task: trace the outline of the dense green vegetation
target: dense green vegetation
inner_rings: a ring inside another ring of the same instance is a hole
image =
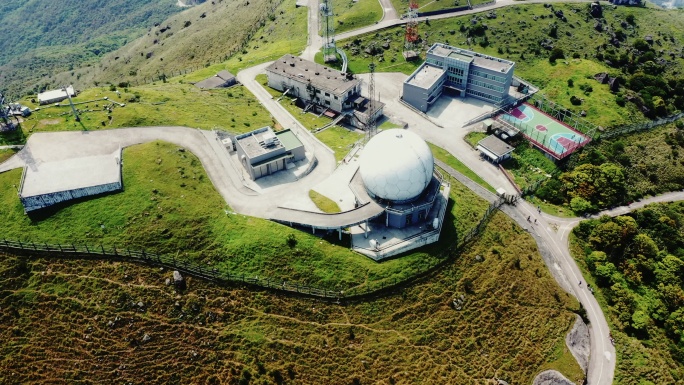
[[[589,4],[554,4],[550,9],[541,4],[521,5],[496,10],[491,19],[484,13],[421,23],[420,28],[424,49],[436,42],[446,43],[509,59],[516,62],[515,74],[539,86],[542,92],[564,107],[578,113],[585,110],[588,120],[598,125],[609,128],[645,119],[644,114],[648,117],[666,114],[684,108],[684,78],[679,70],[684,64],[681,53],[684,42],[684,10],[667,11],[632,7],[603,7],[601,17],[591,17]],[[366,72],[372,55],[379,71],[399,71],[409,74],[419,63],[406,63],[401,55],[404,29],[397,27],[339,42],[345,47],[350,58],[350,70],[357,72]],[[622,88],[616,92],[610,92],[608,84],[601,84],[593,79],[593,75],[604,72],[617,78]],[[651,36],[654,42],[644,44],[646,36]],[[581,103],[577,106],[570,101],[572,97]],[[557,59],[550,61],[553,53]],[[561,17],[553,13],[563,12]],[[567,86],[570,79],[573,87]]]
[[[58,72],[70,71],[84,64],[94,64],[105,54],[122,46],[143,34],[145,30],[162,21],[173,14],[183,10],[176,5],[177,0],[125,0],[51,1],[29,0],[4,0],[0,5],[0,49],[0,83],[3,89],[11,95],[18,95],[22,89],[34,85],[38,89],[44,87],[43,79]]]
[[[480,240],[441,271],[392,295],[358,303],[339,305],[242,288],[222,287],[186,276],[188,289],[179,293],[163,282],[173,276],[168,270],[107,261],[48,259],[23,260],[2,255],[0,266],[0,382],[14,383],[69,382],[248,384],[406,384],[483,383],[483,379],[500,378],[511,384],[529,384],[541,369],[557,369],[579,384],[584,376],[566,348],[564,338],[575,318],[578,302],[559,288],[537,253],[533,238],[500,212],[493,217]],[[282,244],[284,262],[294,266],[301,257]],[[331,274],[342,274],[353,258],[347,251]],[[462,310],[455,310],[452,302],[463,295]],[[294,231],[301,245],[307,235]],[[317,257],[306,268],[316,268],[320,261]]]
[[[600,299],[603,303],[616,338],[616,350],[619,354],[616,379],[619,384],[678,384],[684,381],[684,258],[684,202],[651,205],[627,215],[614,218],[606,217],[581,222],[573,232],[576,237],[575,256],[591,275],[590,279],[600,288]]]
[[[535,194],[540,198],[556,205],[568,205],[577,213],[593,211],[611,206],[628,203],[646,196],[684,188],[684,164],[680,152],[684,153],[684,125],[680,122],[649,131],[603,141],[591,145],[571,158],[566,171],[546,182]]]
[[[404,279],[443,260],[445,251],[464,232],[471,229],[482,217],[488,204],[459,183],[452,183],[451,202],[439,242],[404,256],[378,264],[366,257],[350,251],[348,237],[339,244],[336,234],[328,234],[325,239],[262,219],[233,213],[211,183],[198,159],[194,155],[179,151],[176,145],[158,142],[125,148],[123,172],[125,191],[66,205],[33,218],[26,216],[13,186],[20,183],[21,169],[0,174],[0,217],[4,218],[3,237],[25,241],[117,245],[159,253],[175,255],[179,258],[208,264],[225,272],[264,276],[339,290]],[[286,241],[290,233],[296,238],[294,244]]]

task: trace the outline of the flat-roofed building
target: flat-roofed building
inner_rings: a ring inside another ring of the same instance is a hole
[[[70,96],[73,97],[77,94],[72,85],[61,89],[46,91],[38,94],[37,97],[40,105],[50,104],[57,103],[66,99]]]
[[[424,62],[404,83],[404,100],[425,113],[433,103],[441,96],[446,78],[446,71],[439,67]]]
[[[287,169],[289,164],[305,159],[305,150],[303,144],[292,131],[288,129],[283,131],[275,132],[269,127],[264,127],[254,131],[236,136],[234,141],[238,157],[243,165],[253,180],[272,174],[278,171]]]
[[[442,92],[435,88],[440,84],[455,91],[454,93],[459,96],[470,96],[495,104],[503,102],[507,97],[512,82],[515,64],[511,61],[482,54],[472,51],[437,43],[428,50],[426,62],[422,65],[403,83],[403,99],[424,113]]]
[[[510,158],[515,148],[509,145],[494,135],[490,135],[479,141],[477,145],[478,150],[493,163],[498,163]]]

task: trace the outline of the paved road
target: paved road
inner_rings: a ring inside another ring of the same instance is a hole
[[[587,376],[589,385],[611,385],[613,379],[615,363],[615,351],[608,338],[609,328],[601,309],[595,299],[586,289],[586,285],[580,287],[573,283],[580,281],[582,276],[568,249],[568,235],[571,228],[578,223],[579,219],[569,220],[560,220],[554,217],[543,216],[527,202],[522,201],[516,206],[504,206],[503,211],[524,228],[528,229],[535,239],[546,264],[561,286],[575,295],[585,308],[590,322],[591,353]],[[464,151],[462,147],[453,143],[448,149],[453,154],[458,154],[458,158],[491,184],[497,185],[501,179],[481,167],[473,167],[477,160],[475,154]],[[392,18],[387,12],[380,23],[337,35],[338,40],[344,39],[405,23],[405,21]],[[304,55],[307,59],[312,60],[316,50],[322,43],[318,43],[317,18],[311,16],[311,9],[317,9],[315,0],[310,0],[310,16],[309,21],[310,41]],[[482,12],[519,3],[512,0],[502,0],[492,5],[472,10],[433,16],[429,19],[439,19]],[[437,141],[431,136],[438,135],[435,125],[426,120],[415,126],[423,137],[441,145],[444,141]],[[491,199],[491,193],[473,186],[472,182],[465,181],[467,186],[486,199]],[[547,219],[565,224],[557,233],[548,225]],[[553,0],[529,0],[524,3],[543,3],[554,2]],[[566,2],[589,2],[593,0],[571,0]],[[535,218],[539,224],[533,225]],[[314,21],[316,29],[311,28]],[[418,18],[422,21],[428,18]]]

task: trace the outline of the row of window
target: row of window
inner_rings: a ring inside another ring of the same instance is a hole
[[[489,94],[469,89],[465,92],[468,94],[479,97],[484,98],[488,100],[490,100],[494,102],[499,102],[503,99],[501,97],[497,97]]]
[[[503,77],[494,75],[479,71],[472,69],[470,72],[471,75],[478,76],[486,79],[490,79],[501,83],[505,83],[507,78]]]
[[[479,81],[478,81],[471,78],[469,80],[468,78],[468,83],[477,86],[493,90],[500,92],[504,92],[504,88],[499,86],[494,86],[494,85]]]
[[[464,72],[464,69],[453,67],[449,67],[448,70],[448,72],[452,73],[459,76],[463,76]]]
[[[451,75],[447,75],[447,77],[448,81],[455,84],[462,85],[463,83],[463,78]]]

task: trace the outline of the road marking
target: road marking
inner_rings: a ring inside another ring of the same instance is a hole
[[[559,267],[558,263],[553,262],[555,263],[553,264],[555,269],[559,271],[561,271],[562,270],[560,266]]]
[[[608,361],[611,361],[612,355],[609,351],[604,351],[604,355]]]

